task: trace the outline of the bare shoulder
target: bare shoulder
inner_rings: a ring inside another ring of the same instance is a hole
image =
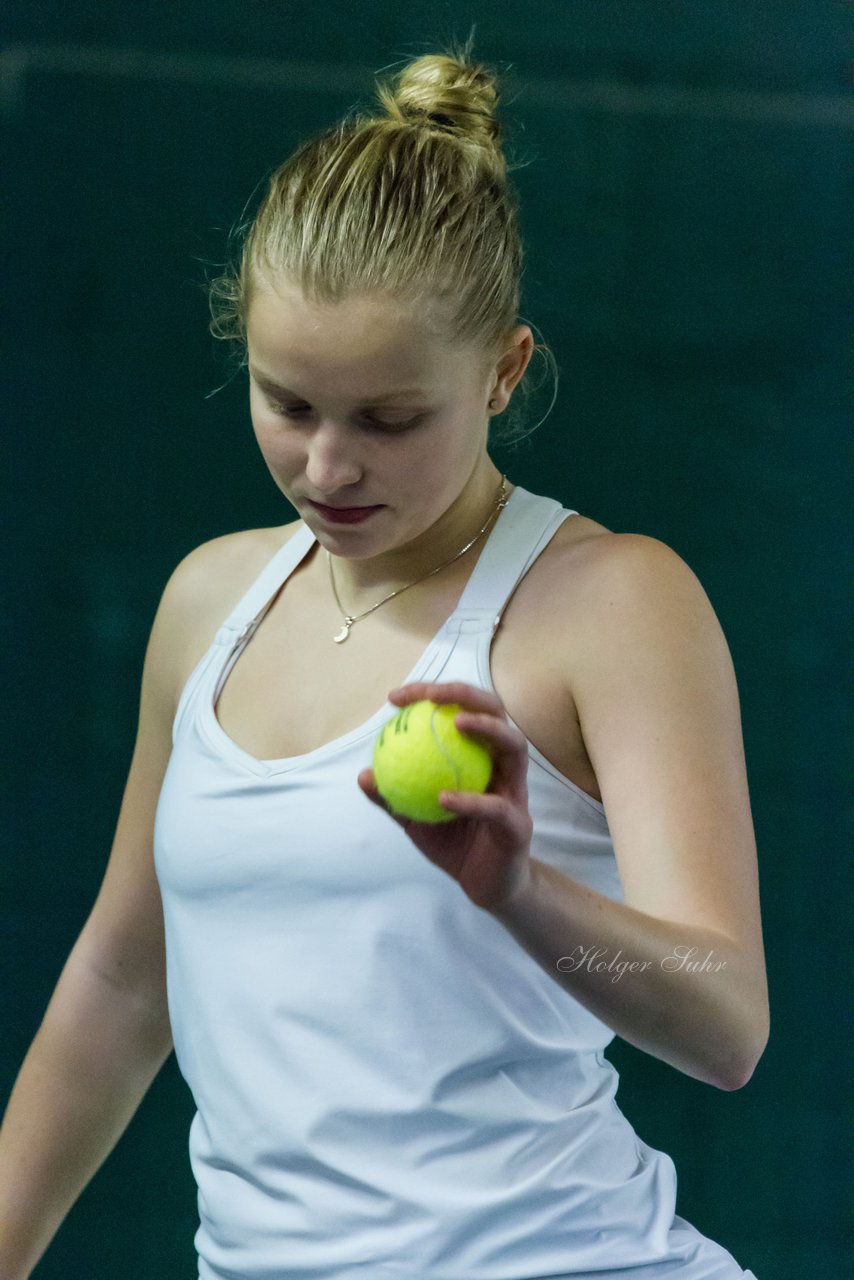
[[[562,654],[563,673],[578,712],[588,674],[593,670],[601,675],[609,663],[623,668],[628,653],[645,644],[663,654],[667,645],[683,645],[688,634],[703,640],[707,649],[726,650],[726,644],[717,616],[699,579],[684,559],[664,541],[646,534],[614,532],[592,520],[576,516],[566,520],[554,538],[538,586],[539,603],[548,603],[548,625],[556,628],[554,652]]]
[[[583,592],[583,606],[586,611],[591,602],[589,595],[597,593],[603,565],[623,555],[626,542],[640,535],[616,533],[592,518],[577,513],[563,521],[523,581],[530,584],[532,598],[527,604],[542,603],[546,611],[545,616],[564,622],[564,605],[578,618],[580,601],[578,593]]]
[[[586,516],[577,513],[564,519],[530,569],[523,577],[515,590],[509,614],[525,618],[525,633],[533,622],[546,637],[578,636],[580,619],[588,617],[592,597],[597,594],[598,576],[597,567],[612,554],[626,535],[616,534],[600,523]],[[558,649],[564,650],[562,642]]]
[[[646,534],[613,532],[594,520],[577,516],[564,522],[554,539],[553,572],[566,582],[571,581],[571,592],[559,592],[556,599],[569,605],[576,616],[576,624],[591,618],[599,627],[615,604],[615,592],[619,592],[623,603],[629,605],[631,598],[641,601],[654,580],[667,578],[675,588],[681,582],[687,590],[705,594],[693,570],[676,551],[660,539]]]
[[[215,537],[195,547],[179,562],[171,578],[186,600],[196,606],[202,606],[209,598],[215,607],[235,589],[239,590],[244,583],[245,576],[261,568],[299,527],[302,522],[298,520],[282,526],[241,530]]]
[[[186,679],[208,647],[217,628],[238,602],[265,565],[303,523],[296,520],[285,525],[243,530],[217,536],[195,547],[178,563],[167,584],[166,591],[171,594],[174,635],[174,701],[175,707]]]
[[[678,552],[658,538],[640,533],[608,533],[584,539],[575,550],[566,550],[563,563],[574,554],[572,588],[557,594],[556,623],[573,642],[555,645],[562,658],[562,673],[572,694],[575,713],[604,799],[617,758],[634,768],[629,747],[634,729],[645,724],[641,738],[659,724],[658,742],[665,743],[686,725],[705,725],[711,743],[710,725],[717,723],[733,759],[741,752],[739,699],[733,662],[719,618],[699,578]],[[611,809],[617,800],[612,790]]]

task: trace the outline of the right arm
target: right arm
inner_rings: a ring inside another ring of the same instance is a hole
[[[177,685],[196,603],[210,587],[211,557],[225,539],[218,538],[195,549],[176,567],[163,592],[148,641],[142,676],[137,737],[106,872],[94,906],[66,962],[39,1029],[20,1068],[0,1130],[0,1280],[27,1280],[72,1206],[113,1149],[173,1047],[166,998],[163,915],[153,856],[154,816],[171,749],[172,724],[179,692]]]

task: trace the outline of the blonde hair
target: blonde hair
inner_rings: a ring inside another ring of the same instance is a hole
[[[465,47],[419,57],[404,67],[389,83],[377,82],[377,96],[386,114],[375,116],[354,110],[332,128],[302,144],[274,173],[243,242],[237,267],[211,280],[208,286],[212,336],[236,342],[241,368],[246,362],[246,321],[257,280],[284,275],[312,302],[333,303],[358,294],[384,292],[405,304],[422,305],[426,317],[438,303],[447,339],[475,347],[493,362],[501,352],[500,344],[518,322],[523,261],[516,195],[508,181],[509,166],[502,147],[503,129],[496,116],[499,95],[497,74],[484,64],[470,60],[473,31]],[[515,444],[532,430],[515,414],[498,427],[491,422],[492,443]],[[554,358],[546,344],[535,344],[556,370]]]

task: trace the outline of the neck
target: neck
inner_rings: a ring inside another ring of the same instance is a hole
[[[474,473],[445,511],[425,530],[404,543],[374,556],[359,558],[332,554],[336,585],[344,607],[353,614],[370,607],[383,595],[416,581],[459,553],[472,539],[478,538],[468,550],[434,578],[436,582],[472,563],[482,549],[496,519],[502,474],[487,458],[487,465]],[[505,499],[512,491],[514,486],[507,480],[505,484]],[[478,533],[488,521],[488,528],[479,538]]]

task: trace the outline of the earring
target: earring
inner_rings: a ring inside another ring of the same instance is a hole
[[[496,406],[496,399],[491,399],[488,404],[488,406],[490,409]]]

